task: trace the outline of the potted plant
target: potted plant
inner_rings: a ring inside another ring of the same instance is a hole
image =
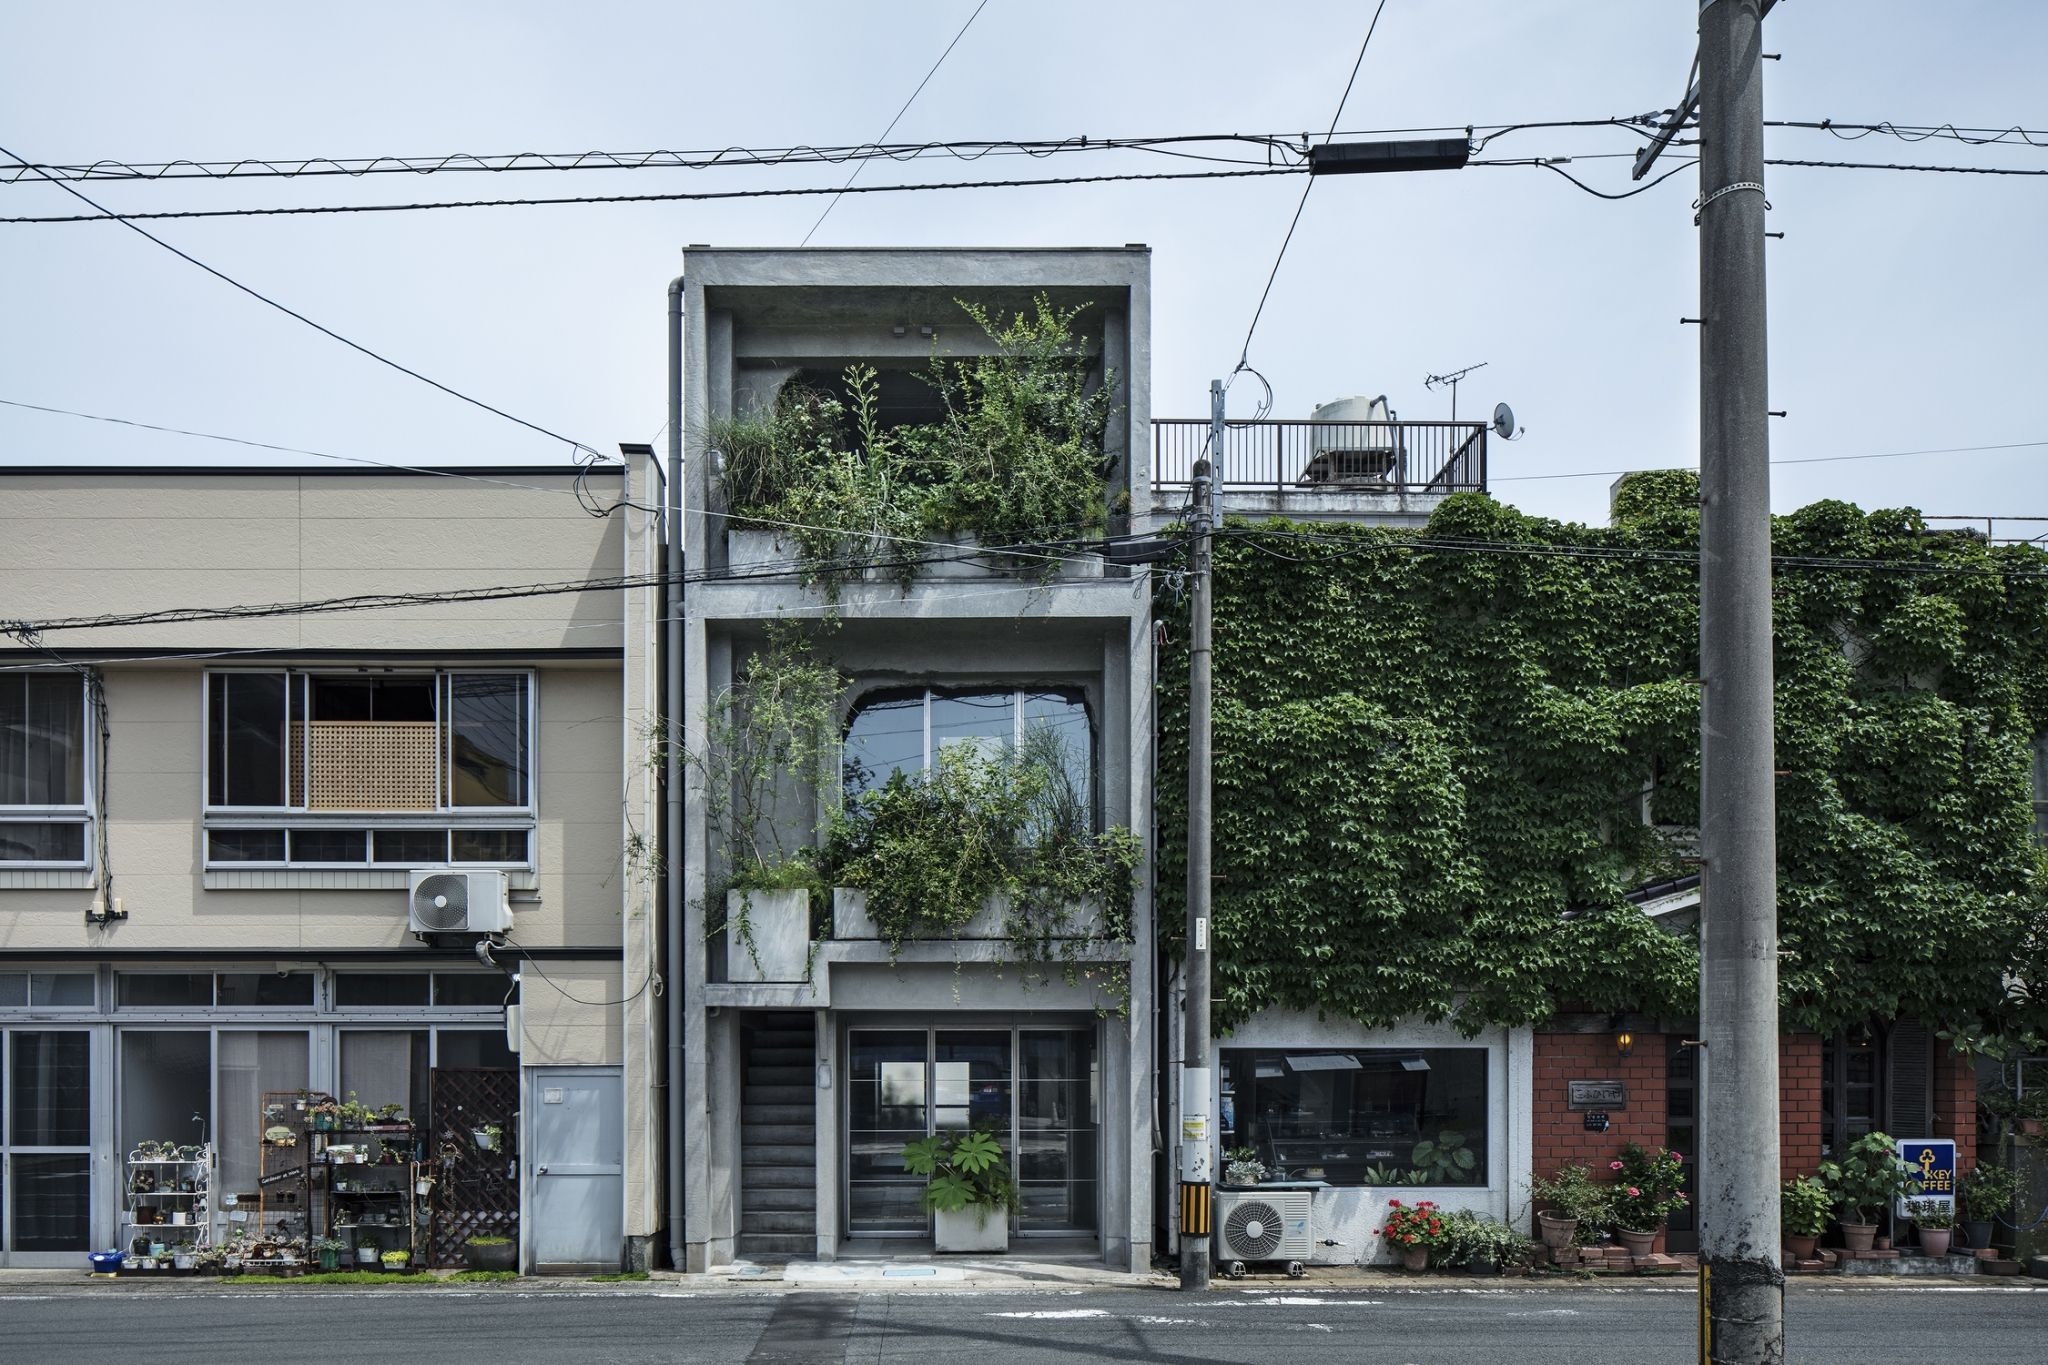
[[[409,1264],[410,1252],[401,1248],[382,1252],[380,1259],[385,1270],[391,1272],[404,1272]]]
[[[1570,1246],[1575,1240],[1589,1243],[1597,1239],[1604,1220],[1608,1189],[1593,1182],[1590,1166],[1562,1167],[1552,1177],[1535,1179],[1531,1185],[1531,1201],[1535,1208],[1539,1234],[1543,1243],[1554,1249]]]
[[[359,1244],[354,1251],[357,1264],[374,1268],[379,1262],[379,1248],[373,1244]]]
[[[502,1137],[502,1129],[500,1125],[487,1123],[472,1129],[472,1137],[477,1150],[484,1152],[494,1152],[499,1150]]]
[[[1877,1233],[1877,1223],[1866,1219],[1866,1213],[1882,1211],[1891,1201],[1908,1192],[1909,1176],[1896,1157],[1894,1139],[1881,1132],[1871,1132],[1853,1142],[1839,1161],[1821,1162],[1821,1173],[1844,1216],[1840,1220],[1846,1248],[1853,1252],[1869,1252]]]
[[[1424,1139],[1416,1143],[1411,1154],[1412,1169],[1424,1173],[1416,1183],[1432,1185],[1468,1184],[1477,1177],[1475,1157],[1462,1132],[1445,1128],[1434,1140]]]
[[[1421,1201],[1411,1207],[1390,1199],[1387,1221],[1381,1230],[1389,1248],[1399,1256],[1405,1269],[1416,1272],[1426,1269],[1432,1252],[1443,1250],[1451,1244],[1454,1235],[1450,1224],[1433,1201]]]
[[[349,1251],[349,1245],[346,1239],[332,1236],[314,1238],[310,1244],[310,1249],[316,1257],[320,1269],[331,1272],[337,1268],[339,1257]]]
[[[1835,1201],[1825,1185],[1817,1177],[1805,1176],[1785,1182],[1781,1189],[1781,1226],[1785,1244],[1796,1260],[1811,1260],[1815,1256],[1818,1239],[1825,1231]]]
[[[1617,1178],[1608,1195],[1607,1215],[1616,1237],[1635,1258],[1650,1255],[1659,1227],[1669,1215],[1685,1207],[1687,1200],[1682,1191],[1684,1177],[1681,1155],[1666,1149],[1646,1149],[1631,1141],[1624,1144],[1621,1159],[1609,1164]]]
[[[1245,1146],[1225,1150],[1225,1183],[1234,1186],[1255,1186],[1270,1172],[1257,1158],[1256,1148]]]
[[[518,1250],[517,1243],[513,1238],[498,1236],[469,1237],[465,1245],[466,1258],[470,1269],[478,1271],[501,1272],[517,1270]]]
[[[2038,1088],[2015,1100],[2013,1107],[2016,1121],[2021,1135],[2032,1137],[2043,1134],[2044,1124],[2048,1124],[2048,1089]]]
[[[2013,1168],[1980,1163],[1964,1173],[1958,1180],[1957,1192],[1967,1244],[1975,1250],[1984,1250],[1991,1246],[1995,1220],[2008,1214],[2020,1191],[2023,1179],[2020,1172]]]
[[[928,1178],[919,1206],[934,1215],[935,1249],[941,1252],[1001,1252],[1007,1250],[1009,1211],[1017,1207],[1019,1196],[1015,1178],[992,1131],[984,1126],[966,1130],[948,1130],[906,1145],[901,1155],[906,1171]]]
[[[1929,1257],[1947,1256],[1954,1227],[1954,1209],[1944,1200],[1908,1200],[1906,1207],[1917,1231],[1922,1251]]]

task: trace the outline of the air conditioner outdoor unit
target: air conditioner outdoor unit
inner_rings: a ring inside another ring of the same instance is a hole
[[[472,871],[443,868],[419,868],[408,872],[409,926],[413,933],[502,933],[512,928],[506,873],[499,871]]]
[[[1313,1251],[1311,1227],[1312,1191],[1305,1190],[1218,1189],[1214,1196],[1214,1222],[1228,1273],[1241,1276],[1244,1262],[1288,1261],[1290,1272]]]

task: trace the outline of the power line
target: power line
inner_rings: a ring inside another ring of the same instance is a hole
[[[288,446],[31,403],[0,398],[0,405],[159,432],[228,443],[259,449],[353,463],[405,473],[443,477],[516,489],[566,496],[573,496],[570,489],[516,483],[442,468],[409,465]]]
[[[1779,159],[1767,159],[1764,164],[1774,166],[1856,169],[1870,169],[1980,175],[2021,176],[2048,176],[2048,170],[1976,167],[1918,165]]]
[[[1265,397],[1257,413],[1261,418],[1270,410],[1272,394],[1270,386],[1248,363],[1249,348],[1278,273],[1315,183],[1313,175],[1306,185],[1289,224],[1247,331],[1239,362],[1230,376],[1233,381],[1237,373],[1248,371],[1258,377],[1265,390]],[[1325,137],[1326,144],[1332,139],[1374,33],[1387,0],[1379,0]]]
[[[2029,442],[1824,457],[1807,457],[1791,459],[1775,459],[1770,462],[1773,466],[1851,461],[2034,448],[2048,445],[2048,441]],[[1536,475],[1489,477],[1488,483],[1515,481],[1536,481],[1596,477],[1612,477],[1635,473],[1695,471],[1696,466],[1677,466],[1652,469],[1592,471]]]
[[[593,448],[512,414],[428,377],[332,330],[190,255],[93,200],[69,184],[52,180],[56,187],[91,207],[104,218],[119,222],[147,240],[253,298],[378,362],[458,399],[533,431],[568,445],[580,461],[585,454],[594,459],[603,459],[602,454]],[[0,146],[0,155],[23,159]]]
[[[885,141],[889,135],[972,25],[989,1],[981,0],[886,127],[877,142]],[[805,246],[835,207],[845,189],[850,188],[867,162],[862,158],[848,177],[840,193],[834,195],[798,245]]]
[[[1308,174],[1307,164],[1226,171],[1118,174],[961,182],[908,183],[877,186],[831,186],[707,192],[684,192],[603,196],[576,196],[460,201],[435,201],[366,205],[335,205],[150,212],[114,214],[0,217],[0,223],[60,223],[140,220],[263,217],[395,212],[447,209],[708,201],[830,195],[1029,187],[1124,182],[1201,180]]]

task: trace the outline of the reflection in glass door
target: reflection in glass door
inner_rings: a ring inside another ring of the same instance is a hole
[[[1085,1030],[898,1030],[852,1030],[848,1038],[847,1220],[849,1233],[924,1235],[930,1220],[917,1206],[925,1179],[904,1172],[900,1153],[907,1143],[945,1129],[984,1128],[997,1138],[1018,1176],[1023,1200],[1016,1224],[1020,1230],[1093,1230],[1095,1226],[1099,1086],[1093,1033]]]
[[[6,1210],[4,1248],[16,1252],[78,1252],[88,1248],[90,1207],[90,1036],[82,1031],[15,1031],[0,1035],[6,1044],[0,1096],[4,1096],[5,1125],[0,1130],[0,1202]]]
[[[1096,1225],[1096,1170],[1099,1087],[1093,1035],[1078,1031],[1022,1031],[1019,1036],[1021,1079],[1017,1121],[1019,1158],[1016,1165],[1021,1192],[1020,1229],[1094,1229]]]
[[[925,1220],[917,1205],[924,1181],[903,1171],[901,1148],[929,1133],[930,1114],[926,1101],[929,1036],[924,1030],[908,1031],[856,1031],[851,1034],[848,1055],[848,1224],[852,1232],[922,1232]]]

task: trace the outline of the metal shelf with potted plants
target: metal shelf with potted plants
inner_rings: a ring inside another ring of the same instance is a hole
[[[118,1274],[192,1273],[210,1244],[210,1202],[215,1154],[211,1144],[181,1145],[172,1142],[142,1141],[126,1158],[124,1238]]]
[[[357,1103],[353,1094],[344,1102],[329,1101],[312,1111],[311,1162],[326,1167],[326,1236],[314,1245],[322,1269],[335,1268],[344,1253],[355,1268],[405,1272],[421,1259],[419,1237],[421,1219],[419,1206],[434,1184],[421,1170],[415,1126],[394,1103],[376,1109]]]

